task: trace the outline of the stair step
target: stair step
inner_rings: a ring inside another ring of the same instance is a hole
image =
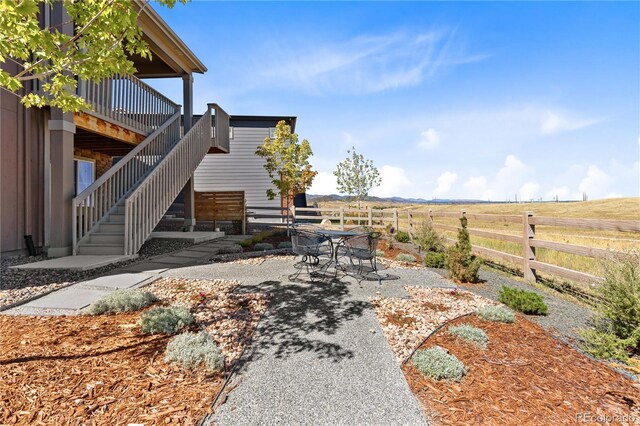
[[[117,214],[123,214],[124,216],[126,209],[124,205],[118,205],[115,212]]]
[[[80,244],[78,247],[78,253],[82,255],[113,255],[124,254],[124,244],[95,244],[89,243],[87,244]]]
[[[99,229],[100,233],[124,233],[124,223],[112,223],[106,222],[101,224],[100,223]]]
[[[90,234],[89,243],[92,244],[124,244],[124,234],[115,232],[98,232]]]
[[[108,215],[108,219],[107,222],[110,223],[120,223],[124,224],[125,222],[125,214],[116,214],[112,213]]]

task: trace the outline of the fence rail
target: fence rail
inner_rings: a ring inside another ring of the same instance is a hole
[[[462,212],[449,212],[417,211],[409,209],[373,209],[368,207],[363,209],[343,208],[302,208],[296,207],[291,209],[293,221],[331,221],[332,226],[339,226],[342,230],[348,225],[364,225],[374,228],[383,228],[390,225],[407,232],[413,237],[415,224],[419,221],[427,220],[437,229],[456,233],[460,227],[435,221],[438,218],[453,219],[465,217],[471,222],[489,222],[521,225],[519,235],[509,234],[474,228],[467,228],[470,235],[519,245],[522,255],[517,255],[473,244],[472,248],[475,253],[486,258],[509,263],[522,268],[524,277],[527,281],[534,281],[538,279],[536,272],[542,272],[566,279],[591,284],[602,282],[602,277],[540,261],[535,257],[538,248],[597,259],[611,259],[624,253],[613,250],[545,240],[536,238],[536,225],[543,226],[640,233],[640,220],[619,220],[559,218],[536,216],[530,212],[519,215],[497,214],[478,214]],[[454,239],[446,238],[448,243],[455,243]]]

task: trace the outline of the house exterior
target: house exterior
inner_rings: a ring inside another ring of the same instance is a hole
[[[197,168],[194,177],[195,192],[210,192],[243,191],[247,206],[272,207],[277,209],[282,205],[279,196],[270,201],[266,195],[268,188],[277,191],[264,167],[265,160],[255,154],[256,150],[263,142],[265,138],[273,135],[277,123],[283,120],[291,127],[291,131],[295,133],[296,117],[288,116],[257,116],[231,115],[230,120],[230,152],[225,156],[213,155],[207,155]]]
[[[24,108],[15,95],[0,90],[0,256],[26,253],[26,236],[31,236],[36,247],[43,248],[50,257],[78,254],[135,254],[176,196],[183,190],[185,195],[185,225],[194,225],[193,172],[207,152],[225,153],[229,151],[227,137],[212,138],[211,123],[226,129],[228,117],[220,107],[214,104],[201,107],[208,120],[193,123],[193,74],[206,72],[206,67],[151,7],[144,7],[146,2],[137,0],[132,3],[139,12],[138,22],[152,53],[153,60],[131,57],[138,72],[134,77],[118,76],[98,82],[79,81],[78,92],[92,107],[92,111],[80,113],[64,113],[56,108]],[[61,2],[40,5],[41,24],[72,34],[73,28]],[[183,83],[182,106],[173,102],[143,82],[149,78],[181,78]],[[1,68],[14,74],[18,66],[7,60]],[[39,90],[38,81],[24,90]]]

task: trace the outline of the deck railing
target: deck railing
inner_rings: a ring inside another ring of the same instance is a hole
[[[172,149],[180,139],[180,112],[176,112],[150,135],[91,185],[73,199],[73,255],[77,254],[78,245],[99,222],[129,193],[153,170]]]
[[[146,135],[157,129],[173,115],[182,108],[134,76],[122,76],[118,75],[112,78],[104,79],[97,83],[90,81],[79,81],[78,86],[78,95],[90,104],[93,110],[87,113],[142,134]]]
[[[206,154],[211,144],[210,132],[211,120],[211,111],[209,108],[203,116],[156,166],[140,185],[127,197],[125,204],[125,245],[124,250],[126,255],[131,255],[137,252],[189,179]],[[179,123],[175,130],[179,133]]]

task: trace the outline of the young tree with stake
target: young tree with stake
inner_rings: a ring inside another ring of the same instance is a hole
[[[380,185],[381,179],[378,170],[374,165],[372,160],[365,159],[362,155],[357,153],[354,147],[346,152],[352,155],[337,165],[336,170],[332,173],[336,176],[337,182],[337,188],[340,193],[347,194],[351,200],[356,200],[359,209],[361,202],[365,199],[372,188]]]
[[[264,166],[278,192],[267,189],[267,196],[272,201],[277,195],[286,198],[287,214],[287,227],[288,225],[290,200],[297,194],[305,192],[310,187],[317,172],[313,171],[309,159],[313,154],[309,142],[305,139],[300,143],[296,133],[291,133],[291,127],[283,120],[277,123],[274,140],[267,136],[263,143],[256,151],[256,155],[263,157],[265,161]]]

